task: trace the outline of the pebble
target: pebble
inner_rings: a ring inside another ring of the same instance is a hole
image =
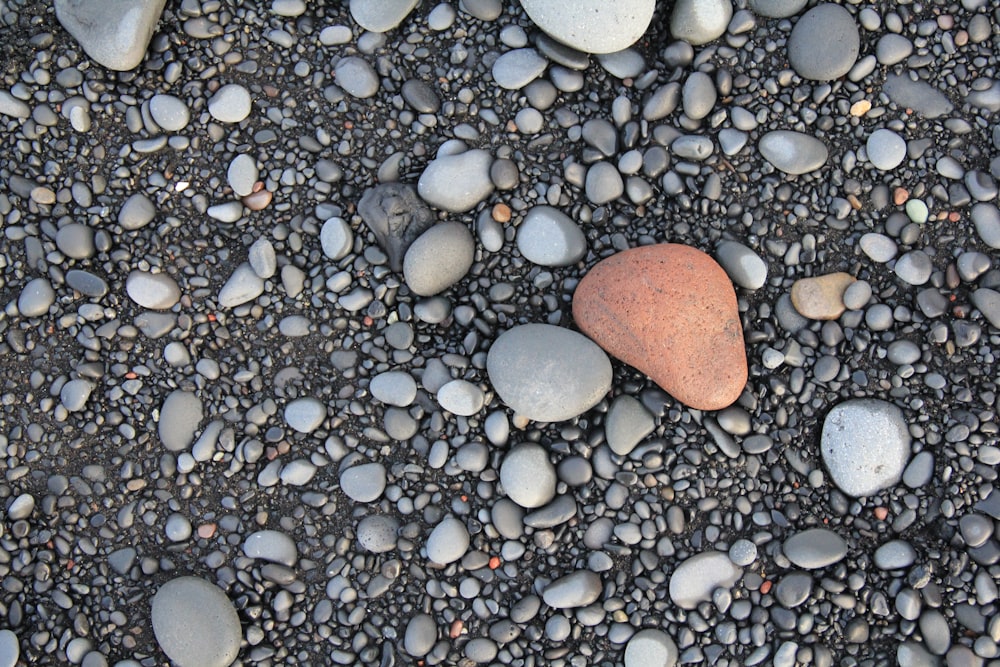
[[[51,306],[55,303],[56,295],[49,281],[45,278],[36,278],[31,280],[22,288],[17,301],[18,312],[25,317],[40,317],[47,314]]]
[[[632,45],[642,37],[651,22],[656,4],[654,0],[621,0],[613,3],[602,0],[580,0],[571,4],[557,0],[522,0],[521,6],[535,25],[555,40],[572,48],[587,53],[603,54],[619,51]]]
[[[626,250],[603,260],[590,269],[578,286],[573,298],[573,317],[580,329],[612,355],[637,368],[682,403],[698,409],[713,410],[727,407],[739,397],[747,380],[747,363],[735,292],[724,270],[706,254],[694,248],[678,244],[660,244]]]
[[[605,437],[612,450],[617,454],[623,456],[629,455],[641,441],[654,431],[656,425],[654,417],[643,405],[639,400],[624,394],[616,397],[609,408],[605,422]]]
[[[351,0],[349,7],[352,19],[364,29],[376,33],[382,33],[390,31],[400,25],[418,4],[420,0]]]
[[[243,197],[252,193],[254,185],[258,179],[259,173],[255,159],[251,156],[247,154],[239,154],[231,161],[227,171],[227,180],[234,193],[239,197]]]
[[[479,387],[472,383],[462,379],[456,379],[445,384],[436,392],[436,397],[442,408],[453,414],[461,416],[471,416],[477,414],[483,407],[485,403],[485,394]]]
[[[379,498],[385,489],[387,476],[383,464],[373,462],[354,465],[341,472],[339,479],[341,489],[350,499],[360,503],[369,503]]]
[[[916,286],[923,285],[929,281],[934,268],[931,259],[926,253],[921,250],[913,250],[902,255],[896,262],[894,267],[894,271],[899,278],[905,282]]]
[[[826,163],[828,156],[828,149],[819,139],[803,133],[786,130],[776,130],[767,133],[761,138],[758,144],[758,148],[762,156],[778,170],[791,175],[801,175],[817,170]]]
[[[522,48],[509,51],[497,58],[492,67],[492,73],[495,83],[502,88],[510,90],[518,90],[523,88],[543,74],[548,65],[548,61],[533,48]]]
[[[556,470],[549,459],[547,451],[541,446],[531,443],[523,443],[515,446],[505,455],[500,470],[500,480],[505,492],[509,498],[520,506],[529,509],[541,507],[548,503],[555,497],[557,480]]]
[[[547,206],[534,206],[528,211],[517,230],[517,246],[522,255],[531,262],[544,266],[559,267],[574,264],[583,258],[587,249],[585,236],[579,226],[558,209]]]
[[[994,328],[1000,329],[1000,292],[989,288],[978,288],[971,295],[971,300],[974,305]]]
[[[263,560],[284,565],[288,567],[294,567],[298,559],[297,549],[291,537],[279,531],[273,530],[259,530],[248,535],[243,543],[243,553],[250,558]]]
[[[441,521],[433,530],[427,538],[426,549],[428,559],[432,562],[441,565],[446,565],[462,558],[470,546],[470,535],[464,523],[456,518],[448,517]]]
[[[164,652],[179,667],[228,667],[237,659],[243,635],[239,617],[232,603],[218,587],[202,579],[190,575],[168,580],[158,589],[151,602],[151,625],[157,641]]]
[[[185,129],[190,121],[190,111],[186,103],[181,99],[171,95],[160,94],[152,96],[149,102],[149,109],[154,122],[167,132],[179,132]]]
[[[285,421],[293,429],[301,433],[310,433],[316,430],[322,423],[326,417],[326,408],[323,403],[312,397],[303,397],[292,401],[286,405],[284,412]]]
[[[589,570],[577,570],[554,581],[547,585],[542,593],[544,603],[554,609],[568,609],[584,607],[593,603],[598,600],[603,590],[603,585],[599,575]]]
[[[749,0],[749,5],[753,12],[761,16],[769,18],[787,18],[799,13],[807,4],[808,0]]]
[[[252,107],[252,103],[249,91],[239,84],[227,84],[218,89],[208,102],[208,111],[213,118],[224,123],[238,123],[249,117]]]
[[[723,35],[733,15],[733,8],[730,0],[678,0],[674,3],[670,18],[670,32],[674,38],[695,46],[703,45],[715,40]]]
[[[847,544],[839,535],[830,530],[822,528],[812,528],[796,534],[786,539],[782,546],[782,551],[789,560],[798,567],[809,570],[825,568],[840,561],[847,555]]]
[[[404,258],[403,272],[406,283],[412,292],[421,296],[431,296],[439,293],[454,285],[465,277],[474,262],[475,242],[471,232],[463,223],[448,221],[432,226],[416,239],[407,250]]]
[[[875,550],[873,557],[873,561],[876,567],[882,570],[890,571],[895,570],[902,570],[911,566],[916,559],[917,554],[914,548],[907,542],[903,540],[892,540],[885,543]]]
[[[976,204],[972,207],[970,217],[981,240],[988,246],[995,249],[1000,249],[1000,210],[994,204],[982,202]]]
[[[410,374],[404,371],[387,371],[374,376],[369,385],[369,389],[373,397],[386,404],[401,407],[408,407],[416,398],[417,390],[416,382]]]
[[[715,85],[710,76],[702,72],[694,72],[687,79],[682,90],[682,104],[685,115],[694,120],[700,120],[709,115],[715,107],[717,96]]]
[[[889,237],[879,233],[870,232],[863,235],[859,241],[859,246],[866,255],[875,262],[882,263],[886,263],[895,258],[897,251],[897,244]]]
[[[860,37],[858,29],[851,14],[841,6],[833,3],[823,3],[812,8],[797,20],[788,39],[787,45],[789,62],[797,74],[806,79],[817,81],[831,81],[846,75],[854,65],[860,52]]]
[[[463,213],[471,210],[486,199],[493,191],[494,187],[489,174],[493,159],[489,153],[480,149],[472,149],[461,153],[441,156],[431,161],[421,175],[418,182],[418,192],[421,198],[433,207],[452,213]]]
[[[910,56],[913,50],[913,45],[911,41],[902,35],[887,33],[880,38],[876,46],[876,58],[881,65],[887,66],[891,66],[903,61]]]
[[[609,391],[612,378],[611,362],[600,348],[584,336],[568,329],[546,324],[526,324],[516,326],[498,336],[489,350],[487,361],[487,370],[490,381],[499,398],[519,415],[527,419],[544,422],[558,422],[574,418],[597,404]]]
[[[672,638],[661,630],[648,628],[636,633],[627,643],[624,655],[624,667],[673,667],[677,664],[679,655],[678,649]]]
[[[248,251],[248,261],[252,269],[257,276],[265,280],[274,276],[277,271],[277,259],[273,245],[268,239],[262,237],[256,240],[251,246]]]
[[[429,654],[437,640],[437,625],[432,617],[428,614],[418,613],[411,617],[407,623],[403,641],[403,649],[411,656],[419,658]]]
[[[611,163],[601,161],[591,165],[587,171],[585,191],[587,197],[594,205],[601,205],[609,203],[621,197],[624,192],[624,183],[620,173]]]
[[[840,317],[846,309],[843,297],[848,287],[857,280],[848,273],[839,272],[810,278],[802,278],[793,283],[791,291],[791,302],[797,312],[807,318],[817,320],[834,320]]]
[[[56,0],[54,4],[57,18],[62,27],[76,40],[91,59],[109,69],[121,71],[133,70],[142,62],[167,0],[120,0],[94,0],[87,2],[76,0]]]
[[[335,79],[338,85],[348,94],[359,99],[367,99],[372,97],[378,92],[380,85],[379,77],[374,68],[364,59],[358,56],[348,56],[339,60],[334,69]]]
[[[135,193],[128,198],[119,211],[118,220],[123,229],[130,231],[138,230],[146,226],[154,219],[156,212],[155,206],[150,199],[141,193]]]
[[[741,538],[735,541],[730,548],[728,555],[731,561],[736,565],[742,567],[747,567],[757,560],[758,552],[758,547],[750,540]]]
[[[20,649],[18,637],[9,629],[0,629],[0,667],[15,667],[20,657]]]
[[[164,401],[160,409],[158,431],[161,442],[168,451],[178,452],[187,450],[194,441],[194,437],[204,416],[202,400],[193,392],[178,389],[170,393]]]
[[[89,398],[95,387],[93,383],[84,379],[75,379],[65,383],[60,391],[60,400],[64,408],[69,412],[79,412],[84,408]]]
[[[898,484],[910,458],[910,433],[902,411],[893,404],[877,399],[852,399],[836,405],[825,418],[821,439],[821,452],[823,461],[837,487],[846,494],[855,497],[870,496]]]
[[[19,119],[26,119],[30,117],[31,113],[31,109],[26,103],[10,94],[8,91],[0,90],[0,114]]]
[[[717,551],[707,551],[687,558],[674,569],[669,581],[669,595],[674,604],[684,609],[693,610],[702,602],[710,601],[716,589],[729,589],[736,585],[743,574],[742,568],[736,566],[725,553]]]
[[[181,293],[179,286],[171,277],[163,273],[151,273],[137,270],[131,272],[126,279],[126,291],[129,297],[140,306],[153,310],[167,310],[171,308],[179,301]]]
[[[768,265],[756,252],[744,245],[734,241],[723,241],[716,247],[716,258],[729,277],[737,286],[751,291],[759,289],[765,285],[768,274]]]
[[[239,265],[221,289],[218,296],[218,303],[221,308],[234,308],[243,304],[253,301],[264,292],[265,285],[262,279],[247,261]]]
[[[883,171],[890,171],[900,165],[906,157],[906,141],[892,130],[880,129],[872,133],[867,140],[866,149],[869,159],[876,168]]]
[[[908,75],[890,73],[886,77],[882,90],[898,107],[912,109],[917,113],[928,118],[936,118],[952,112],[953,106],[946,96],[940,91],[924,81],[911,79]]]

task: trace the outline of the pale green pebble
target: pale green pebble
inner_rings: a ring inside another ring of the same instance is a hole
[[[905,206],[906,213],[912,222],[919,224],[927,222],[929,215],[929,211],[927,206],[921,199],[910,199]]]

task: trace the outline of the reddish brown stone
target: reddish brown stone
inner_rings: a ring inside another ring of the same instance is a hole
[[[694,248],[678,244],[660,244],[630,249],[607,258],[593,267],[578,285],[573,300],[573,315],[580,329],[607,352],[641,371],[678,400],[695,409],[715,410],[730,406],[740,395],[748,379],[747,362],[735,291],[725,271],[708,255]]]

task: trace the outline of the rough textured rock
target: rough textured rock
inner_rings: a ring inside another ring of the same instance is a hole
[[[655,7],[655,0],[578,0],[574,2],[566,2],[562,0],[521,0],[521,4],[531,20],[543,31],[557,41],[584,52],[599,54],[617,52],[630,46],[642,37],[650,23]],[[608,25],[616,26],[614,30],[607,30]]]
[[[113,70],[126,71],[135,68],[142,60],[167,0],[55,0],[56,17],[64,28],[74,37],[90,58],[103,66]]]
[[[358,212],[370,230],[374,233],[379,244],[389,257],[389,265],[396,272],[402,271],[406,251],[413,242],[418,237],[435,222],[435,215],[421,200],[412,186],[398,183],[388,183],[369,188],[364,194],[358,204]]]
[[[747,380],[748,369],[735,291],[725,272],[711,257],[692,247],[676,244],[661,244],[630,249],[609,257],[593,267],[579,284],[573,298],[573,316],[582,330],[609,353],[645,373],[655,382],[681,402],[698,409],[715,410],[731,405],[739,396]]]
[[[852,399],[839,404],[828,413],[823,425],[821,444],[821,455],[834,483],[846,494],[856,497],[870,496],[899,482],[909,460],[911,439],[907,423],[901,410],[893,404],[877,399]]]

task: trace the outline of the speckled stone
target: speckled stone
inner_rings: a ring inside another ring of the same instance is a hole
[[[746,355],[734,288],[724,270],[708,255],[694,248],[678,244],[660,244],[626,250],[601,261],[590,270],[579,284],[573,299],[573,315],[580,329],[611,354],[641,371],[681,402],[698,409],[715,410],[731,405],[741,394],[748,376]]]

